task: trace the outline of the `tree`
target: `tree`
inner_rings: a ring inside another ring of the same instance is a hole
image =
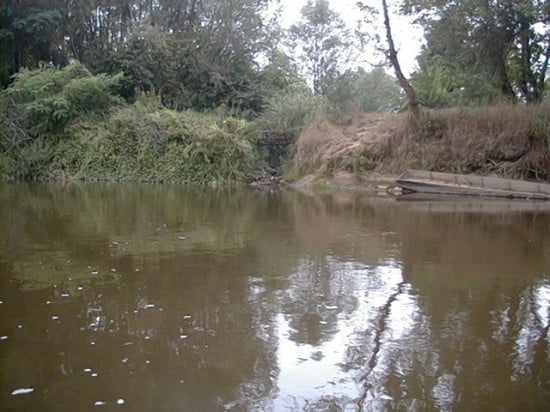
[[[381,1],[383,20],[383,24],[385,35],[385,46],[379,47],[393,68],[397,79],[407,98],[408,107],[414,121],[417,125],[420,123],[421,113],[417,92],[402,71],[398,57],[398,53],[395,46],[392,31],[387,2],[386,0]],[[372,21],[373,16],[377,14],[377,9],[362,2],[358,2],[357,5],[359,9],[363,11],[365,18],[368,22]],[[380,44],[381,42],[378,36],[374,36]]]
[[[302,21],[290,27],[290,37],[292,44],[300,54],[300,59],[304,65],[306,74],[312,79],[314,93],[319,94],[325,93],[328,83],[338,75],[342,63],[346,61],[346,55],[349,44],[349,34],[343,21],[336,12],[330,9],[327,0],[308,0],[307,4],[301,9]]]
[[[268,87],[271,88],[273,93],[290,93],[307,89],[304,79],[300,77],[296,63],[283,51],[278,49],[273,51],[269,57],[268,64],[264,66],[260,72],[261,81]]]
[[[126,72],[120,93],[131,100],[135,90],[154,91],[162,93],[164,103],[174,108],[183,109],[187,108],[208,109],[223,105],[237,111],[259,111],[265,99],[257,57],[269,55],[276,47],[278,30],[274,20],[268,21],[263,18],[271,0],[157,0],[6,0],[2,7],[2,25],[0,39],[2,48],[1,79],[4,87],[11,81],[9,77],[24,67],[36,68],[41,61],[57,67],[63,66],[74,60],[80,61],[95,74]]]
[[[483,75],[485,81],[495,86],[510,100],[520,99],[527,102],[537,102],[543,98],[550,56],[550,3],[542,0],[457,0],[452,2],[440,0],[408,0],[405,11],[423,13],[420,21],[425,27],[428,51],[434,56],[441,56],[442,63],[460,70],[471,75]]]
[[[39,62],[43,61],[57,65],[67,64],[67,59],[57,47],[62,39],[62,33],[58,30],[62,17],[57,8],[59,1],[53,0],[5,0],[0,8],[1,12],[0,44],[1,52],[0,73],[2,86],[6,86],[10,81],[10,76],[25,67],[37,67]]]
[[[360,111],[363,112],[396,112],[402,107],[404,95],[395,78],[387,74],[382,67],[377,67],[367,73],[362,67],[355,70],[348,70],[331,83],[326,94],[330,102],[340,108],[341,112],[348,113]]]
[[[382,0],[383,13],[384,17],[384,25],[386,33],[386,40],[388,45],[387,56],[394,69],[397,78],[400,85],[403,89],[407,97],[410,112],[417,123],[420,121],[420,108],[416,91],[403,73],[397,56],[397,52],[394,44],[389,15],[388,8],[386,0]]]
[[[412,83],[417,91],[421,105],[432,108],[438,108],[458,106],[478,106],[497,103],[502,99],[501,89],[488,81],[484,75],[479,73],[467,73],[454,65],[447,64],[443,61],[442,56],[434,55],[428,50],[424,50],[417,58],[419,70],[412,75]]]
[[[269,4],[268,0],[233,0],[225,3],[215,0],[202,0],[199,17],[201,23],[191,29],[178,33],[175,39],[178,45],[176,50],[179,68],[178,79],[186,90],[190,91],[193,106],[199,108],[212,108],[222,105],[236,111],[259,111],[263,102],[262,90],[258,86],[258,68],[255,60],[260,56],[268,54],[275,48],[277,28],[263,21],[263,13]]]

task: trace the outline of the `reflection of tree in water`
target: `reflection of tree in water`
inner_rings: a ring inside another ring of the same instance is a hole
[[[548,336],[550,297],[547,275],[537,278],[548,266],[548,252],[544,250],[546,241],[529,216],[420,215],[409,221],[401,218],[394,223],[395,230],[404,242],[401,251],[404,269],[410,283],[396,283],[382,305],[375,307],[376,319],[364,333],[361,352],[368,354],[361,362],[365,366],[361,377],[366,389],[359,400],[366,410],[383,408],[400,409],[424,409],[433,407],[443,410],[491,407],[495,400],[514,409],[539,408],[550,403],[549,369],[550,343]],[[398,334],[404,320],[409,324],[406,334]],[[508,225],[521,228],[511,235]]]
[[[336,360],[329,371],[355,376],[362,393],[338,389],[338,381],[296,400],[298,407],[329,410],[346,407],[354,396],[367,409],[470,409],[475,405],[490,407],[490,398],[515,408],[533,408],[549,402],[549,340],[548,335],[550,240],[540,228],[550,226],[550,216],[523,214],[512,215],[442,214],[408,210],[407,205],[350,196],[349,204],[341,200],[312,198],[291,193],[211,192],[174,187],[120,186],[106,189],[92,186],[57,188],[38,186],[2,195],[19,208],[2,209],[5,235],[0,246],[9,252],[0,263],[12,277],[33,286],[21,295],[21,306],[29,307],[28,314],[7,312],[10,317],[23,317],[23,324],[44,332],[39,351],[21,362],[24,370],[34,370],[47,381],[53,394],[49,401],[86,408],[90,405],[78,403],[100,394],[116,399],[131,393],[143,410],[214,409],[269,409],[280,390],[282,367],[277,358],[282,340],[299,348],[310,347],[312,364],[327,362],[319,348],[332,343],[345,347],[345,358]],[[36,271],[32,261],[46,260],[48,268]],[[88,367],[99,374],[94,381],[82,371]],[[42,353],[52,353],[54,367],[45,363]],[[281,318],[289,336],[278,336]],[[23,359],[27,347],[18,343],[18,357]],[[323,396],[324,389],[335,386],[334,395]],[[204,392],[219,395],[205,400]],[[10,284],[10,293],[16,294],[16,284]],[[10,372],[19,366],[9,362]],[[71,394],[77,382],[78,396]]]
[[[492,342],[495,347],[509,354],[506,366],[506,371],[511,381],[521,386],[533,381],[542,392],[532,392],[534,405],[543,401],[546,395],[546,404],[550,406],[550,368],[549,364],[550,356],[550,339],[548,332],[550,321],[550,277],[538,279],[533,285],[527,286],[516,294],[513,299],[507,302],[501,298],[498,307],[491,311],[492,331]]]
[[[395,285],[393,294],[387,296],[385,304],[368,308],[376,313],[356,351],[366,356],[349,360],[363,365],[359,380],[365,389],[357,401],[364,410],[394,409],[419,409],[434,408],[445,410],[468,408],[479,405],[489,408],[494,397],[515,409],[524,406],[534,408],[548,404],[548,379],[550,371],[548,364],[550,344],[548,337],[548,314],[550,310],[549,287],[547,281],[520,290],[517,296],[520,302],[514,309],[508,304],[489,312],[480,309],[486,296],[467,297],[448,300],[446,309],[440,322],[425,313],[428,309],[423,302],[429,304],[429,297],[421,298],[409,284],[403,282]],[[490,307],[499,303],[492,301]]]
[[[382,410],[391,406],[401,408],[410,407],[404,389],[418,396],[422,393],[424,385],[418,382],[418,370],[429,370],[437,360],[430,343],[429,319],[420,308],[418,299],[412,286],[405,281],[400,268],[390,266],[382,267],[373,270],[361,291],[363,295],[358,310],[361,314],[358,318],[356,346],[348,352],[348,368],[358,370],[357,381],[363,388],[356,402],[362,410]],[[359,333],[360,326],[366,329]]]
[[[247,240],[248,228],[255,203],[250,201],[251,193],[219,189],[206,191],[198,189],[178,186],[122,185],[85,184],[63,186],[55,185],[8,185],[1,191],[3,203],[18,206],[4,209],[6,226],[6,249],[12,251],[23,249],[25,244],[39,242],[45,246],[54,244],[59,249],[63,249],[73,260],[89,263],[97,260],[101,252],[119,255],[156,253],[161,252],[169,253],[188,248],[190,243],[194,246],[229,250],[241,247]],[[186,237],[192,242],[182,242],[180,236]],[[189,238],[189,233],[193,233],[195,238]]]
[[[82,387],[80,402],[92,402],[93,397],[127,398],[130,392],[143,410],[179,410],[183,405],[192,410],[218,409],[238,399],[240,408],[267,397],[273,389],[273,373],[276,369],[273,346],[271,301],[265,302],[265,295],[249,288],[249,275],[259,272],[257,265],[262,261],[249,237],[254,234],[255,208],[261,208],[273,200],[251,201],[252,192],[196,190],[178,187],[117,186],[115,191],[103,185],[76,185],[65,188],[52,186],[28,186],[2,194],[19,207],[3,211],[9,213],[7,230],[15,236],[3,239],[3,249],[15,252],[8,264],[19,269],[9,274],[30,287],[26,290],[44,290],[48,297],[60,287],[67,287],[67,297],[51,297],[54,328],[41,344],[44,352],[64,352],[63,370],[73,376],[84,373],[96,374],[92,387]],[[70,383],[54,371],[47,386],[57,388],[56,402],[71,392]],[[36,368],[45,372],[52,366],[42,358]],[[36,271],[36,265],[41,259],[48,263],[44,270]],[[40,242],[44,248],[27,248]],[[284,269],[284,259],[279,259],[278,267]],[[205,397],[205,393],[217,393],[218,397]],[[47,298],[43,298],[34,305],[43,305]],[[77,401],[65,398],[68,406]],[[87,408],[90,404],[79,404],[78,408]],[[113,282],[105,282],[105,276],[112,278]]]
[[[357,305],[356,299],[353,293],[355,289],[355,280],[345,269],[341,263],[330,257],[325,257],[322,261],[305,260],[298,267],[295,273],[289,276],[289,285],[282,299],[282,310],[290,320],[289,324],[291,328],[290,339],[298,343],[305,343],[311,345],[317,345],[331,338],[337,330],[336,323],[340,314],[347,316],[355,310]]]
[[[372,381],[377,365],[381,362],[381,355],[382,345],[385,339],[384,335],[390,326],[388,323],[391,312],[392,305],[404,291],[406,284],[403,280],[396,285],[394,293],[390,295],[382,307],[378,309],[379,314],[377,317],[372,338],[372,348],[366,362],[366,370],[360,378],[360,382],[364,383],[365,389],[358,402],[359,407],[363,409],[365,405],[365,401],[370,397],[372,398],[372,394],[370,394],[375,385]]]

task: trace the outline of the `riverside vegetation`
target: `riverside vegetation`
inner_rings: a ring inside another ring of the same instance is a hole
[[[114,93],[123,76],[92,75],[82,64],[73,64],[60,70],[48,68],[20,72],[13,83],[2,95],[2,175],[10,179],[44,180],[57,179],[169,181],[196,182],[218,182],[244,179],[257,171],[261,166],[259,154],[253,147],[253,140],[258,131],[252,123],[231,117],[221,118],[211,114],[203,114],[189,110],[180,112],[163,107],[158,97],[144,95],[130,105]]]
[[[361,67],[343,70],[343,63],[355,60],[360,53],[350,32],[325,0],[308,1],[302,10],[301,20],[284,33],[275,17],[267,18],[270,1],[238,0],[230,4],[205,0],[153,3],[135,0],[114,4],[98,4],[87,0],[78,5],[44,0],[6,1],[1,10],[3,26],[0,35],[3,56],[0,66],[0,177],[6,180],[92,180],[201,183],[216,184],[248,180],[260,175],[285,173],[289,179],[312,173],[323,179],[335,171],[396,173],[407,168],[496,175],[550,181],[550,108],[547,79],[550,50],[546,36],[534,28],[546,23],[550,12],[547,2],[523,1],[497,3],[465,0],[446,6],[437,1],[405,2],[400,12],[407,15],[432,10],[420,20],[426,32],[426,47],[418,58],[418,69],[409,81],[397,72],[398,82],[379,67],[367,72]],[[368,5],[359,5],[363,21],[376,30],[376,11]],[[397,62],[388,17],[384,20],[393,66]],[[290,146],[265,145],[282,137]],[[363,31],[362,39],[367,43],[377,36]],[[285,43],[293,47],[290,55],[281,50]],[[463,20],[463,15],[476,15],[477,19]],[[235,21],[244,29],[234,31]]]
[[[281,97],[253,122],[217,112],[178,111],[166,108],[157,96],[145,93],[130,104],[115,92],[124,76],[93,75],[81,64],[75,63],[62,69],[44,68],[19,72],[14,81],[1,95],[1,175],[8,180],[91,180],[206,183],[224,183],[248,180],[269,170],[268,152],[256,144],[268,129],[278,128],[273,135],[290,135],[295,143],[291,158],[285,165],[287,176],[296,176],[313,173],[321,177],[342,169],[356,173],[373,170],[384,173],[394,173],[410,168],[463,173],[476,173],[542,180],[550,180],[550,104],[528,105],[507,104],[479,108],[445,109],[425,111],[421,128],[413,128],[407,114],[359,113],[347,116],[337,115],[325,99],[305,94],[286,101]]]
[[[306,127],[297,142],[296,154],[292,162],[296,175],[312,173],[321,175],[341,170],[347,170],[356,174],[365,171],[394,174],[410,168],[453,173],[472,173],[541,181],[550,181],[550,103],[536,105],[518,105],[506,104],[477,108],[455,108],[424,111],[420,127],[413,125],[407,114],[362,114],[350,117],[346,125],[336,125],[325,122],[318,122]]]

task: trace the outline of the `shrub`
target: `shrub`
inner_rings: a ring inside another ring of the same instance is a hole
[[[0,149],[2,164],[1,172],[3,177],[28,179],[41,178],[50,178],[49,169],[64,157],[64,146],[59,143],[71,136],[67,129],[71,123],[91,116],[104,114],[123,103],[121,99],[113,94],[111,88],[120,81],[121,76],[92,76],[84,66],[77,62],[60,70],[45,66],[35,70],[24,70],[15,75],[14,82],[0,94],[0,125],[1,133]]]
[[[265,134],[276,136],[289,136],[293,141],[297,139],[304,127],[308,124],[326,117],[328,109],[328,101],[323,97],[318,95],[314,95],[306,91],[298,91],[300,92],[276,94],[269,100],[263,112],[256,120]]]
[[[105,171],[111,170],[121,179],[131,179],[134,175],[142,180],[159,181],[178,181],[202,183],[236,180],[244,180],[254,173],[261,165],[253,144],[256,136],[254,127],[252,123],[232,118],[220,119],[216,116],[192,111],[178,112],[164,108],[156,98],[141,98],[134,105],[122,108],[112,114],[104,125],[104,130],[95,134],[104,137],[90,141],[100,149],[92,151],[103,155],[99,160]],[[90,165],[95,173],[99,172],[95,166]]]
[[[2,177],[9,179],[53,179],[60,178],[108,180],[178,181],[204,183],[246,179],[263,167],[253,142],[257,139],[257,127],[252,122],[190,111],[178,112],[164,108],[158,96],[142,96],[132,105],[127,104],[111,92],[111,86],[116,84],[120,76],[93,76],[78,63],[61,70],[46,68],[22,72],[8,89],[1,94],[0,101],[2,105],[0,155]]]
[[[79,63],[75,63],[60,70],[45,66],[35,70],[24,70],[15,75],[15,80],[2,94],[2,104],[8,111],[3,114],[2,123],[14,123],[10,116],[17,116],[21,118],[20,124],[28,134],[34,137],[48,135],[52,138],[63,136],[65,126],[73,119],[93,113],[104,113],[112,107],[121,104],[120,98],[112,94],[111,89],[121,80],[121,75],[115,76],[98,75],[94,76],[83,66]]]

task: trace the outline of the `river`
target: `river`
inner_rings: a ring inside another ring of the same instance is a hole
[[[0,298],[1,409],[33,411],[64,410],[203,411],[372,410],[425,411],[550,410],[550,212],[530,204],[472,200],[457,202],[410,202],[355,193],[315,196],[286,190],[256,192],[248,189],[194,188],[171,185],[86,184],[5,184],[1,185]]]

